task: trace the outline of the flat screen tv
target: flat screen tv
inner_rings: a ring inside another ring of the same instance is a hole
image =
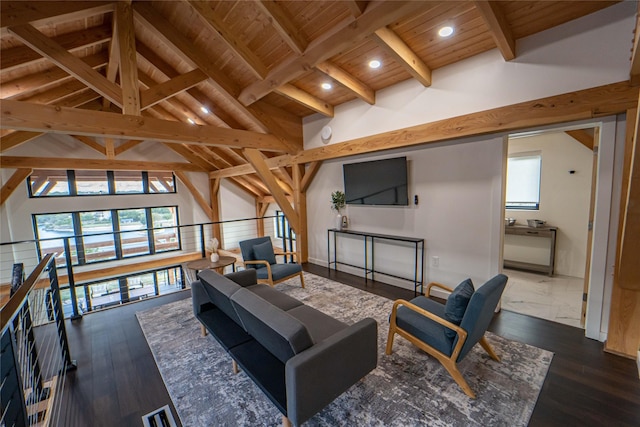
[[[374,161],[347,164],[343,164],[343,172],[346,204],[354,205],[395,205],[408,206],[407,157],[399,157]]]

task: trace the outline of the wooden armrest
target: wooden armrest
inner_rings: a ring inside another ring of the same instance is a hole
[[[297,259],[297,253],[295,252],[282,252],[278,251],[280,252],[275,252],[275,255],[278,256],[285,256],[290,255]]]
[[[427,287],[426,296],[430,296],[430,291],[432,287],[436,287],[444,290],[449,292],[453,292],[453,289],[447,286],[437,282],[432,282],[427,285]]]
[[[466,340],[468,333],[459,326],[440,317],[435,314],[423,309],[408,301],[400,299],[394,302],[391,315],[390,322],[395,325],[397,312],[398,307],[402,305],[413,311],[422,315],[435,322],[455,331],[459,338],[451,357],[455,361]]]
[[[271,265],[266,261],[264,260],[248,260],[250,261],[245,261],[241,262],[245,265],[248,264],[261,264],[267,266]]]

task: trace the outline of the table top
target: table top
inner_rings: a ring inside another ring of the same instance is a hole
[[[208,258],[203,258],[199,260],[192,261],[186,264],[189,269],[201,271],[199,270],[222,268],[233,264],[238,260],[234,257],[230,256],[221,256],[217,262],[213,262]]]

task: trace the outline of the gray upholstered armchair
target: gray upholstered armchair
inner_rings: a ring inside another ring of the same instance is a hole
[[[506,275],[499,274],[474,291],[471,281],[467,279],[453,290],[441,284],[431,283],[427,288],[427,297],[419,296],[409,301],[397,300],[392,309],[386,354],[390,355],[392,351],[394,333],[400,335],[439,361],[468,396],[475,399],[475,395],[457,368],[457,362],[461,361],[478,341],[493,360],[500,360],[484,336],[506,285],[508,279]],[[446,304],[442,304],[429,298],[431,287],[438,287],[451,292]]]
[[[305,287],[302,269],[301,265],[297,263],[277,263],[270,236],[265,236],[239,242],[245,268],[251,268],[256,269],[258,279],[258,283],[266,283],[272,286],[292,277],[299,276],[302,288]],[[296,256],[295,252],[283,252],[276,255],[291,255]]]

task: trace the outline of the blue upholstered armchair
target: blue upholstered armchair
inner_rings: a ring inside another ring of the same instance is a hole
[[[305,287],[301,264],[295,263],[285,263],[277,264],[276,258],[270,236],[265,236],[239,242],[245,268],[256,268],[258,283],[266,283],[272,286],[290,278],[299,275],[302,288]],[[296,256],[295,252],[283,252],[276,255],[291,255]]]
[[[465,280],[454,290],[438,283],[430,283],[427,288],[426,296],[419,296],[409,301],[397,300],[392,309],[389,332],[386,350],[387,356],[392,353],[393,340],[396,333],[437,359],[469,397],[475,398],[475,394],[465,380],[457,367],[457,362],[461,361],[478,341],[493,360],[500,360],[484,336],[509,278],[505,275],[499,274],[474,291],[470,278]],[[446,304],[429,299],[431,287],[438,287],[451,292]]]

